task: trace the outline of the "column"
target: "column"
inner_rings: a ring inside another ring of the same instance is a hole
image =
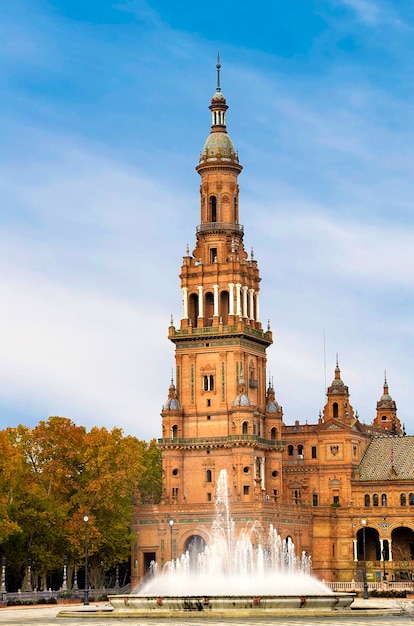
[[[240,317],[241,317],[241,285],[242,284],[238,283],[234,286],[236,286],[236,315]]]
[[[393,560],[392,551],[392,541],[391,537],[388,541],[389,549],[389,561],[391,561]]]
[[[183,287],[181,288],[182,298],[182,319],[187,319],[188,317],[188,289],[187,287]]]
[[[218,294],[219,286],[220,285],[216,284],[214,286],[213,284],[214,296],[214,307],[213,316],[216,317],[219,315],[218,304]]]
[[[243,317],[248,317],[247,302],[247,298],[248,288],[247,286],[243,286],[242,289],[243,298],[242,299],[242,313]]]
[[[358,561],[358,543],[357,539],[353,539],[353,547],[354,557],[354,561]]]
[[[256,294],[256,321],[260,322],[260,308],[259,295],[259,291],[257,291]]]
[[[380,545],[380,561],[383,561],[384,560],[383,553],[383,539],[379,539]]]
[[[229,315],[234,315],[234,283],[229,283]]]
[[[249,316],[250,320],[254,320],[254,290],[255,289],[251,288],[249,290]]]
[[[261,457],[260,460],[260,474],[261,486],[262,490],[265,490],[265,457]]]
[[[204,317],[203,306],[203,286],[198,286],[197,289],[198,289],[199,297],[199,313],[198,317]]]

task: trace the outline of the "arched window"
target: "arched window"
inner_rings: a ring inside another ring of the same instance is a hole
[[[302,444],[299,444],[298,447],[298,455],[303,456],[304,450],[304,448]]]
[[[198,295],[196,294],[191,294],[189,300],[189,321],[192,327],[196,328],[199,314],[199,304]]]
[[[407,502],[406,494],[405,493],[401,493],[400,496],[400,505],[402,506],[406,506]]]
[[[270,436],[271,440],[275,441],[277,438],[277,430],[276,428],[272,428],[271,431]]]
[[[301,490],[294,490],[293,493],[293,500],[294,504],[300,504],[301,502]]]
[[[381,505],[383,506],[387,506],[387,496],[384,492],[382,495],[381,493]]]
[[[198,564],[199,558],[199,554],[205,550],[206,544],[204,540],[201,536],[197,535],[192,535],[185,541],[184,548],[184,554],[189,554],[189,567],[191,572],[196,572]]]
[[[414,506],[414,493],[409,493],[409,504],[410,506]]]
[[[333,416],[334,418],[338,418],[338,404],[339,403],[335,402],[333,404]]]
[[[288,456],[293,456],[294,452],[294,450],[293,445],[289,445],[288,448]]]
[[[207,471],[206,469],[206,482],[210,483],[211,481],[212,483],[212,472],[209,468]]]
[[[365,507],[369,507],[370,505],[370,496],[369,494],[365,494],[364,499],[364,505]]]
[[[203,387],[204,391],[213,391],[214,389],[214,376],[212,375],[205,375],[203,378]]]
[[[206,292],[205,297],[205,309],[204,313],[205,319],[205,326],[212,326],[213,324],[214,306],[214,297],[213,293],[209,292]]]
[[[227,325],[228,323],[229,305],[229,293],[226,291],[224,291],[220,293],[220,307],[219,312],[220,316],[220,320],[223,325]]]
[[[178,437],[178,427],[177,425],[173,425],[171,431],[171,435],[173,439]]]
[[[244,421],[246,422],[243,422],[242,427],[242,434],[247,435],[248,433],[248,422]]]
[[[374,507],[378,507],[379,502],[378,495],[379,494],[373,494],[373,505]]]
[[[210,197],[210,218],[211,222],[216,222],[217,220],[217,199],[214,195]]]

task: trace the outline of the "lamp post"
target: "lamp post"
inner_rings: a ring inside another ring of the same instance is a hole
[[[84,605],[89,605],[89,592],[88,569],[88,523],[89,519],[88,515],[84,515],[83,520],[85,524],[85,582],[84,601]]]
[[[361,522],[362,526],[363,544],[363,559],[364,563],[363,576],[363,585],[364,593],[363,597],[364,599],[368,599],[368,591],[367,574],[366,551],[366,528],[367,520],[362,518]]]
[[[68,561],[66,555],[64,558],[63,570],[63,574],[62,591],[67,591],[67,563]]]
[[[75,561],[74,568],[74,576],[72,590],[77,592],[78,590],[78,583],[77,572],[78,574],[77,565]]]
[[[2,593],[6,593],[6,558],[3,554],[2,561],[1,580],[1,591]]]
[[[28,560],[27,571],[27,580],[26,591],[31,592],[32,590],[32,585],[31,580],[32,576],[31,569],[32,564],[32,560],[29,556]]]
[[[386,581],[387,579],[386,565],[385,563],[387,551],[386,550],[384,546],[382,550],[383,564],[383,581]]]
[[[170,558],[172,564],[173,558],[173,532],[174,520],[172,519],[169,520],[170,530]]]

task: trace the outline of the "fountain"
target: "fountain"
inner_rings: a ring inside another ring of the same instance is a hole
[[[157,565],[153,564],[150,580],[135,594],[110,596],[114,616],[169,617],[242,617],[304,614],[309,615],[330,613],[334,610],[348,609],[353,600],[353,593],[334,593],[321,582],[311,575],[311,559],[304,552],[300,558],[296,555],[291,538],[283,541],[271,525],[266,535],[257,523],[253,523],[236,536],[228,500],[227,475],[223,469],[219,477],[216,495],[216,515],[209,536],[209,543],[200,552],[195,549],[168,563],[159,571]]]

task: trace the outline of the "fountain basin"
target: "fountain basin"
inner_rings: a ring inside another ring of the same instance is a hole
[[[113,616],[156,617],[215,617],[237,617],[281,616],[307,614],[308,616],[330,614],[334,611],[349,610],[354,598],[354,594],[350,593],[331,594],[321,595],[231,595],[209,596],[200,595],[184,596],[115,595],[108,597],[114,609]]]

